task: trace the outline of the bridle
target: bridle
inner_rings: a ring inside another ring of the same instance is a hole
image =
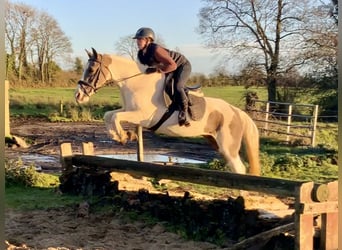
[[[145,73],[141,72],[130,76],[117,79],[113,79],[112,73],[108,66],[103,63],[101,57],[101,60],[91,58],[87,61],[90,62],[94,62],[99,63],[99,67],[98,68],[93,75],[89,77],[93,83],[88,82],[83,80],[79,80],[78,83],[80,87],[85,95],[90,96],[90,92],[88,91],[88,87],[89,88],[95,93],[102,87],[106,85],[107,84],[114,83],[118,83],[129,79],[143,74]],[[110,74],[110,79],[105,81],[103,85],[99,87],[96,86],[99,80],[99,78],[101,74],[105,76],[104,72],[103,71],[103,65]]]

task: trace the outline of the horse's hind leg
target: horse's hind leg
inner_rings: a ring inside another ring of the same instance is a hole
[[[246,168],[242,162],[240,157],[239,154],[239,149],[238,151],[234,150],[235,146],[229,147],[229,145],[227,146],[225,142],[216,138],[212,136],[204,136],[210,144],[215,150],[219,151],[224,158],[227,164],[230,168],[232,172],[236,173],[245,174],[246,172]],[[237,145],[238,149],[239,148],[241,147]],[[228,149],[233,149],[233,151]]]
[[[242,133],[234,133],[234,138],[232,137],[232,133],[228,133],[223,131],[219,131],[217,135],[216,141],[218,148],[219,152],[222,154],[230,168],[232,172],[242,174],[246,174],[246,168],[245,166],[241,160],[239,153],[241,145],[242,139]]]

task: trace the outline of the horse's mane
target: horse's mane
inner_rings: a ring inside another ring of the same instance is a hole
[[[145,68],[147,67],[143,65],[139,62],[132,59],[128,57],[123,56],[115,54],[105,54],[102,56],[107,56],[112,58],[112,60],[117,62],[119,63],[132,65],[131,67],[137,66],[136,67],[141,71],[143,71],[144,67]]]

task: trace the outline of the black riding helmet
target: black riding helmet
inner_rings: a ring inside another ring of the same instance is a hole
[[[153,41],[155,40],[155,36],[154,31],[150,28],[145,27],[138,29],[134,37],[133,38],[133,39],[144,38],[149,38]]]

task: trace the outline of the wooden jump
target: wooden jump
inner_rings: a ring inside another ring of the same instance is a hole
[[[70,171],[75,168],[91,169],[92,172],[96,171],[101,172],[119,172],[137,175],[147,176],[159,179],[169,179],[207,185],[219,187],[261,192],[269,194],[295,198],[295,244],[297,250],[313,250],[314,222],[314,216],[321,215],[321,245],[320,249],[325,250],[337,249],[338,239],[338,181],[328,183],[319,185],[312,182],[304,182],[237,174],[227,172],[211,170],[207,170],[182,166],[165,166],[153,163],[132,161],[94,156],[93,143],[83,143],[82,148],[83,154],[73,155],[70,143],[64,143],[60,145],[61,153],[61,162],[63,171]]]

